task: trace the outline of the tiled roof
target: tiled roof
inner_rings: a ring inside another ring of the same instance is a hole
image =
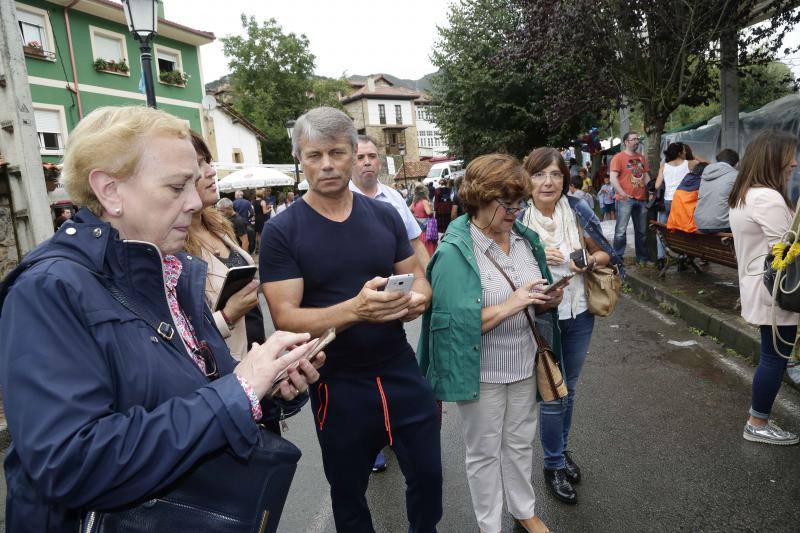
[[[341,99],[341,103],[348,103],[363,98],[386,99],[403,99],[414,100],[420,97],[420,93],[411,90],[404,87],[399,87],[375,86],[374,91],[369,91],[366,84],[350,95]]]
[[[426,177],[432,165],[429,161],[406,161],[397,173],[395,175],[393,179],[398,180],[420,178]]]

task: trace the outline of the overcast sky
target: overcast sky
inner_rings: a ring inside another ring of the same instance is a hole
[[[436,70],[430,62],[430,54],[438,34],[435,27],[447,24],[448,7],[453,0],[227,0],[218,1],[165,0],[165,14],[167,19],[198,29],[212,31],[218,38],[233,34],[243,34],[240,19],[240,14],[254,15],[259,22],[274,16],[285,32],[303,33],[309,38],[311,51],[316,57],[316,74],[332,77],[357,74],[387,73],[402,78],[417,79]],[[201,48],[203,76],[206,83],[227,74],[228,68],[222,49],[222,43],[218,40]],[[796,76],[800,76],[800,53],[794,53],[788,62]],[[789,36],[786,45],[797,46],[800,42],[800,29],[795,29]]]
[[[316,57],[316,74],[338,78],[344,71],[348,75],[384,72],[403,78],[417,79],[436,70],[428,59],[437,34],[435,26],[446,24],[449,0],[260,0],[225,0],[217,2],[190,0],[165,0],[165,15],[167,19],[198,29],[211,31],[219,38],[228,35],[242,33],[240,14],[254,15],[259,22],[274,17],[286,32],[303,33],[309,38],[311,51]],[[228,73],[227,63],[222,52],[222,43],[218,40],[201,48],[203,76],[206,83]]]

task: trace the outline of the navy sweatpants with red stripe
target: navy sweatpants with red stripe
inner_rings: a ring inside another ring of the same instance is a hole
[[[386,444],[392,447],[406,481],[406,507],[410,533],[433,533],[442,515],[442,479],[439,411],[431,388],[423,377],[414,356],[404,356],[388,363],[382,368],[368,372],[361,371],[321,378],[310,392],[317,434],[321,449],[325,474],[330,485],[333,513],[337,531],[341,533],[374,533],[365,495],[375,457]]]

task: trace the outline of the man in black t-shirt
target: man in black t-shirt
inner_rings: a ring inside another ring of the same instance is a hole
[[[386,445],[392,445],[406,479],[409,532],[434,532],[442,513],[442,485],[439,416],[432,390],[420,372],[412,348],[407,342],[402,322],[417,318],[429,305],[431,289],[410,246],[405,226],[393,206],[351,192],[348,186],[355,157],[357,134],[352,121],[341,111],[325,107],[313,109],[298,119],[293,130],[293,153],[299,160],[309,184],[308,193],[280,216],[268,221],[262,233],[259,273],[276,328],[289,331],[309,331],[316,337],[329,327],[336,327],[338,337],[325,350],[327,358],[311,396],[326,477],[330,485],[333,514],[338,532],[374,531],[365,494],[376,453]],[[415,274],[410,294],[381,291],[391,274]]]

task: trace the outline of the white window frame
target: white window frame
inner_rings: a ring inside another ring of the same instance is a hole
[[[27,55],[26,57],[33,57],[38,59],[56,62],[55,46],[55,42],[53,34],[48,11],[26,4],[15,2],[15,9],[19,11],[23,11],[43,17],[44,23],[44,30],[48,43],[41,43],[44,51],[52,54],[52,56],[40,57]]]
[[[113,39],[119,41],[122,53],[122,57],[128,66],[130,70],[126,73],[107,71],[101,71],[105,73],[115,74],[129,77],[131,64],[128,56],[127,43],[125,35],[120,33],[89,25],[93,61],[101,58],[95,50],[95,36],[98,35],[109,39]],[[111,59],[109,58],[102,58],[103,59]]]
[[[157,44],[153,44],[153,57],[155,60],[156,72],[159,83],[166,85],[174,85],[161,81],[160,76],[160,71],[158,68],[158,61],[159,51],[162,51],[177,57],[176,69],[183,73],[185,73],[184,67],[183,67],[181,51],[173,48]]]
[[[51,104],[37,103],[32,103],[33,110],[56,111],[59,113],[59,120],[61,129],[60,133],[61,137],[61,148],[57,150],[48,150],[41,146],[40,147],[40,155],[53,155],[60,156],[64,155],[64,147],[66,143],[68,132],[65,113],[64,106]],[[38,125],[37,127],[37,140],[39,134]]]

